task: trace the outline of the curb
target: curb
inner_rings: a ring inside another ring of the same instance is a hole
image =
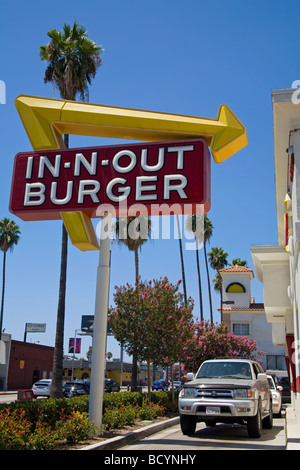
[[[114,438],[105,440],[105,441],[98,443],[89,445],[77,450],[114,450],[124,446],[138,440],[158,432],[169,427],[179,424],[180,419],[179,416],[174,418],[144,427],[139,430],[133,431],[126,434],[122,436],[118,436]]]

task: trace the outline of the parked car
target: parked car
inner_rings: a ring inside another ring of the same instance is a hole
[[[50,397],[51,386],[52,380],[50,379],[42,379],[38,381],[32,386],[32,391],[35,397],[42,396],[46,397]]]
[[[217,422],[247,424],[249,437],[256,438],[261,436],[262,428],[271,429],[273,425],[273,417],[272,396],[267,377],[259,363],[245,358],[225,359],[204,360],[195,377],[193,373],[187,374],[187,380],[179,394],[179,401],[180,423],[183,434],[194,434],[197,421],[204,421],[207,426],[214,426]]]
[[[168,385],[164,380],[160,379],[161,380],[157,380],[153,381],[152,386],[152,391],[158,390],[167,391],[168,389]]]
[[[89,394],[90,390],[90,382],[86,381],[67,381],[63,386],[63,395],[68,398],[76,396],[81,396],[87,394]]]
[[[113,379],[105,379],[104,392],[105,393],[115,392],[119,392],[120,390],[120,385]]]
[[[273,414],[278,416],[281,417],[282,405],[282,390],[283,390],[282,386],[278,385],[276,385],[277,381],[277,377],[269,374],[267,376],[271,391],[272,395]]]
[[[282,386],[283,389],[282,394],[282,402],[285,403],[291,403],[291,388],[289,378],[286,376],[279,378],[279,385]]]
[[[173,387],[175,391],[179,391],[180,390],[182,385],[181,381],[174,381],[173,383]]]

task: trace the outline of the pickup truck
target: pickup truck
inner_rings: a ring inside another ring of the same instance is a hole
[[[191,373],[187,374],[187,380],[180,392],[178,400],[179,400],[180,423],[183,434],[194,434],[197,422],[202,420],[208,426],[214,426],[217,422],[246,424],[249,437],[257,438],[261,436],[262,428],[271,429],[273,425],[272,396],[267,377],[259,363],[249,359],[240,358],[211,359],[203,362],[195,376]]]

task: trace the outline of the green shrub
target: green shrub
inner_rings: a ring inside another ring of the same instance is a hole
[[[26,445],[26,450],[52,450],[59,446],[63,440],[60,432],[48,426],[45,422],[40,421],[36,423],[34,431],[28,438]]]
[[[59,399],[45,399],[11,403],[0,405],[0,450],[10,449],[15,450],[27,449],[36,450],[48,450],[56,448],[62,444],[70,444],[82,441],[97,431],[95,427],[88,419],[89,401],[89,395],[85,396]],[[132,424],[138,420],[153,419],[173,411],[177,411],[177,402],[173,403],[170,392],[152,392],[150,403],[146,393],[132,392],[114,392],[116,393],[105,394],[103,400],[103,423],[108,430]]]
[[[123,427],[124,426],[133,424],[137,420],[139,419],[139,407],[131,405],[124,406],[126,405],[122,405],[118,407],[106,407],[105,411],[103,415],[103,423],[106,427],[107,430]]]
[[[0,450],[20,450],[26,448],[26,442],[27,438],[30,434],[31,430],[31,423],[26,419],[24,409],[10,411],[9,409],[0,411]]]
[[[72,444],[83,440],[88,438],[90,434],[94,434],[96,431],[95,427],[89,420],[88,414],[86,412],[82,413],[78,411],[73,411],[70,415],[65,417],[60,421],[56,422],[55,428],[60,435],[61,440],[65,439],[68,444]]]
[[[165,413],[163,406],[150,402],[150,403],[147,401],[145,399],[139,411],[139,418],[142,420],[152,420],[158,417],[159,416],[163,416]]]

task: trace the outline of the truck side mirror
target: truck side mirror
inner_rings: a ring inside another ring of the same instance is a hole
[[[187,381],[191,381],[194,380],[194,373],[187,373],[187,377],[186,375]]]

